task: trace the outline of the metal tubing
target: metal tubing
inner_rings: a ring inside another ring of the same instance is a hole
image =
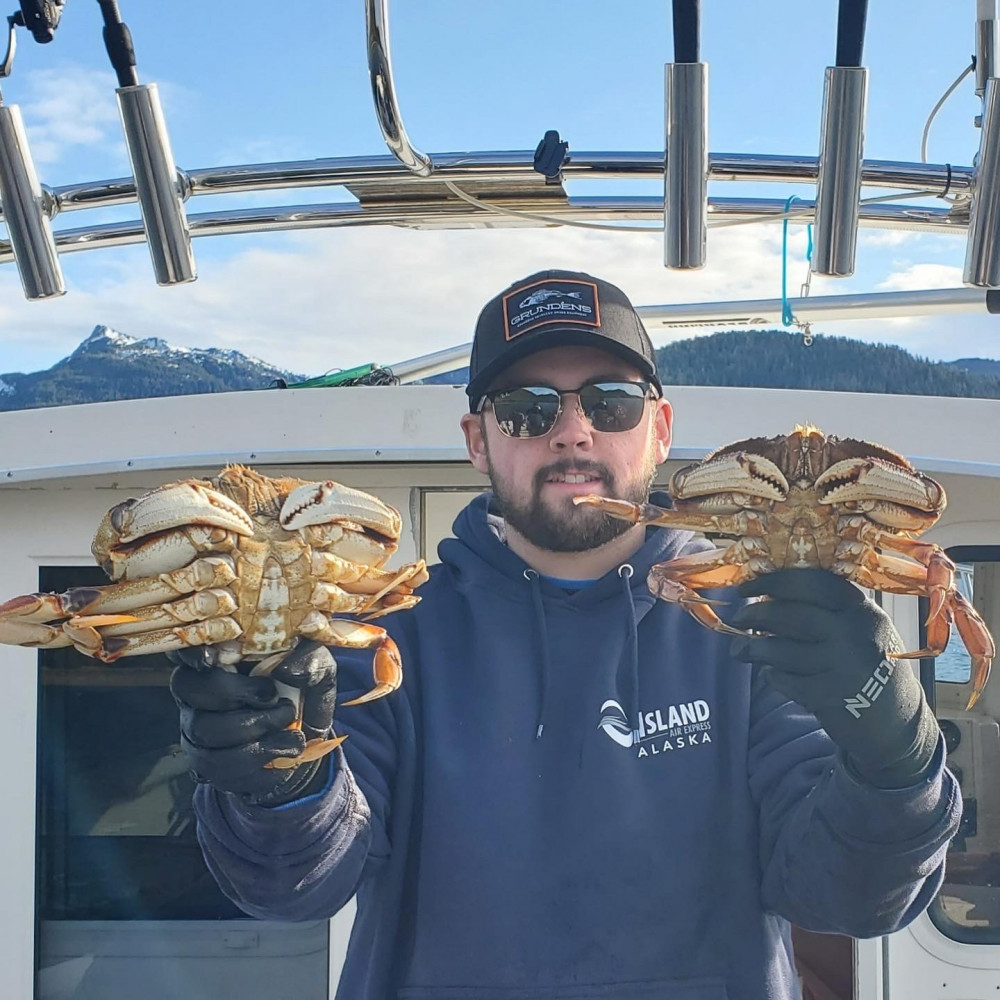
[[[403,383],[410,383],[466,365],[469,361],[472,344],[468,342],[460,345],[385,366]]]
[[[162,286],[194,281],[196,274],[190,236],[179,187],[178,176],[155,83],[120,88],[116,91],[129,155],[132,165],[139,204],[157,283]]]
[[[27,300],[40,300],[63,295],[66,290],[50,225],[45,210],[43,193],[31,157],[19,108],[15,106],[0,106],[0,200],[13,254]]]
[[[666,267],[677,269],[703,268],[706,258],[708,153],[708,67],[706,63],[671,63],[666,65],[665,78],[666,106],[666,158],[664,178],[664,262]]]
[[[1000,287],[1000,80],[991,77],[987,82],[974,193],[972,201],[963,280],[968,284],[978,287],[995,288]]]
[[[788,304],[799,321],[822,322],[887,319],[896,317],[988,312],[987,291],[980,289],[952,288],[940,289],[824,296],[812,296],[789,299]],[[637,306],[636,311],[648,327],[682,328],[742,325],[767,326],[781,323],[784,305],[781,299],[734,301]]]
[[[428,177],[432,171],[431,159],[411,145],[403,124],[397,100],[391,65],[387,0],[365,0],[368,61],[370,80],[377,118],[383,135],[391,152],[408,170],[421,177]]]
[[[1000,44],[996,6],[996,0],[978,0],[975,47],[975,93],[981,98],[985,97],[986,84],[989,79],[997,75],[996,61],[998,48]]]
[[[182,173],[191,197],[216,194],[232,194],[341,185],[375,181],[395,184],[410,191],[423,181],[402,166],[394,156],[333,158],[201,168]],[[709,179],[713,181],[812,184],[817,180],[818,162],[816,157],[716,153],[709,156]],[[915,191],[962,193],[971,191],[974,173],[971,167],[870,160],[863,163],[863,186]],[[509,152],[449,153],[434,154],[434,176],[460,184],[464,178],[495,181],[533,176],[532,151]],[[663,177],[664,164],[663,152],[582,152],[575,152],[563,172],[571,180],[634,180]],[[55,187],[52,192],[60,213],[127,204],[136,201],[134,181],[131,176]]]
[[[862,170],[862,158],[868,70],[858,67],[828,67],[826,71],[817,190],[814,250],[811,268],[813,273],[829,276],[849,276],[854,272]]]
[[[457,201],[428,200],[365,207],[353,202],[244,209],[195,214],[188,217],[192,237],[333,228],[395,225],[406,228],[495,228],[495,217]],[[548,215],[568,221],[659,222],[663,216],[663,200],[658,197],[609,198],[577,197],[555,207],[532,206]],[[965,232],[965,219],[944,208],[876,204],[862,208],[860,222],[873,228],[946,233]],[[57,231],[54,238],[61,253],[140,244],[145,240],[142,223],[137,220]],[[712,199],[708,202],[710,219],[740,221],[781,221],[786,201],[775,199]],[[797,204],[803,223],[812,219],[812,204],[805,202]],[[10,244],[0,240],[0,264],[13,259]],[[526,220],[525,226],[542,226]],[[530,207],[515,203],[512,207]]]

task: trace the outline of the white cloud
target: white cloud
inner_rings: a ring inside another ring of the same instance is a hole
[[[708,265],[700,271],[673,272],[663,269],[661,233],[617,234],[568,228],[420,232],[388,228],[330,230],[229,239],[195,240],[201,278],[191,285],[162,289],[155,286],[145,246],[68,255],[63,259],[70,291],[62,300],[25,303],[14,268],[0,267],[0,371],[44,369],[72,351],[99,322],[135,337],[159,336],[178,346],[235,348],[290,370],[312,375],[365,362],[391,363],[468,342],[481,304],[511,281],[547,267],[587,270],[620,284],[637,305],[780,297],[781,237],[780,227],[746,226],[710,232]],[[818,330],[870,341],[893,342],[930,357],[991,356],[998,354],[987,317],[941,316],[898,325],[883,322],[825,324]],[[960,268],[920,263],[887,276],[881,288],[920,288],[959,285]],[[794,295],[804,275],[805,234],[791,234],[788,290]],[[652,328],[655,343],[695,336],[700,330],[664,331]],[[812,293],[822,295],[824,282],[816,281]]]
[[[662,238],[659,233],[621,235],[575,229],[417,232],[388,228],[329,231],[258,238],[253,245],[221,260],[218,254],[204,254],[197,283],[162,290],[154,284],[145,247],[87,255],[88,275],[105,257],[101,280],[83,287],[72,275],[78,260],[68,256],[63,260],[71,290],[63,299],[44,303],[24,303],[13,268],[0,269],[0,370],[46,367],[70,351],[99,322],[136,337],[159,336],[179,345],[240,349],[290,369],[313,374],[369,361],[389,363],[469,341],[481,304],[512,280],[547,267],[587,270],[619,283],[637,304],[774,296],[780,292],[780,231],[760,227],[744,227],[710,239],[708,267],[697,272],[667,272],[662,266]],[[196,258],[205,241],[195,241]]]
[[[80,147],[98,147],[119,149],[124,157],[124,148],[115,94],[116,81],[113,72],[75,66],[53,69],[37,69],[26,74],[26,95],[22,103],[22,112],[33,158],[38,166],[53,163]]]
[[[902,291],[962,287],[962,268],[955,266],[937,263],[909,264],[904,270],[894,272],[877,285],[880,290],[890,291],[897,290]]]
[[[874,247],[898,247],[904,245],[912,245],[923,239],[924,234],[912,231],[887,229],[888,230],[859,230],[858,242],[863,246]]]

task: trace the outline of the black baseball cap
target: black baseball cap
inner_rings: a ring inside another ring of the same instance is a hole
[[[662,395],[653,346],[637,313],[626,295],[611,283],[581,272],[548,270],[533,274],[511,285],[484,306],[477,321],[471,353],[469,382],[466,390],[473,411],[495,378],[510,365],[540,350],[566,345],[589,346],[608,351],[635,365]]]

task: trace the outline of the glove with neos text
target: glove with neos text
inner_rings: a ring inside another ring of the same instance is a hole
[[[181,744],[195,779],[239,796],[245,804],[269,806],[281,805],[320,789],[328,772],[325,758],[292,768],[278,769],[264,767],[271,759],[300,755],[307,740],[325,736],[331,731],[336,697],[336,663],[328,648],[310,640],[301,640],[268,677],[253,677],[212,666],[214,654],[210,647],[195,647],[167,654],[176,667],[169,684],[180,711]],[[302,690],[302,730],[286,729],[295,720],[296,708],[289,699],[278,697],[275,680]]]
[[[892,660],[888,654],[903,651],[903,644],[889,616],[848,580],[820,569],[790,569],[771,573],[740,585],[736,591],[742,598],[765,596],[769,599],[744,605],[732,618],[731,625],[769,634],[733,639],[732,654],[736,659],[762,666],[772,686],[816,716],[824,730],[848,757],[853,769],[870,784],[884,788],[903,788],[924,778],[937,746],[939,729],[913,671],[905,660]]]

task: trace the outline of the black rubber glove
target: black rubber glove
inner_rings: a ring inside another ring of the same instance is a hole
[[[742,598],[765,595],[771,599],[745,605],[733,616],[732,625],[770,634],[733,640],[732,655],[739,660],[761,665],[773,687],[814,714],[831,739],[844,751],[855,771],[869,783],[882,788],[899,788],[914,784],[925,775],[937,746],[939,729],[919,683],[907,661],[889,659],[887,653],[903,651],[903,644],[889,616],[849,581],[824,570],[792,569],[765,575],[736,588]]]
[[[276,806],[320,790],[328,773],[326,758],[283,770],[264,767],[273,758],[299,755],[308,739],[326,736],[331,729],[336,698],[336,662],[327,647],[303,639],[267,677],[252,677],[214,667],[211,647],[196,647],[167,654],[176,665],[169,684],[180,711],[181,744],[196,780],[238,795],[246,804]],[[302,731],[286,729],[296,717],[296,708],[289,699],[278,697],[275,680],[303,690]]]

